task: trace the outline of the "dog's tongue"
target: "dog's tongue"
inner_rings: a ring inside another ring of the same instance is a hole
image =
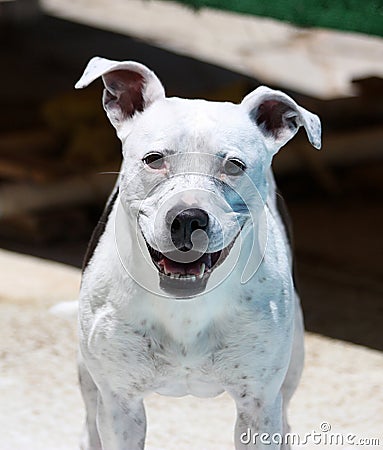
[[[181,263],[170,259],[166,257],[160,260],[158,264],[163,267],[165,274],[172,274],[191,275],[200,276],[202,270],[204,273],[205,267],[210,268],[211,264],[211,259],[209,254],[204,254],[202,257],[195,261],[188,263]]]

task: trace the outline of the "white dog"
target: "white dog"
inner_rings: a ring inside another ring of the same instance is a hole
[[[299,301],[294,285],[288,231],[282,218],[271,169],[272,156],[303,126],[312,145],[320,149],[320,122],[317,116],[300,107],[284,93],[261,86],[247,95],[240,104],[211,102],[167,97],[157,76],[142,64],[93,58],[75,87],[83,88],[101,76],[105,87],[103,98],[104,108],[122,143],[123,161],[120,176],[92,239],[85,262],[80,299],[80,381],[87,412],[86,424],[82,448],[92,450],[138,450],[144,448],[146,423],[143,399],[151,391],[170,396],[192,395],[209,398],[226,390],[236,402],[235,449],[277,449],[290,447],[286,443],[262,442],[258,437],[263,433],[284,435],[288,430],[286,408],[299,380],[303,362],[303,326]]]

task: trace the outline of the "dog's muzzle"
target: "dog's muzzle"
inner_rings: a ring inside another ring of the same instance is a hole
[[[226,247],[214,252],[206,252],[208,245],[208,238],[209,216],[205,211],[199,208],[188,208],[176,213],[173,209],[167,214],[166,221],[170,231],[170,236],[175,249],[170,252],[162,253],[154,248],[146,241],[147,247],[152,260],[158,270],[160,279],[160,288],[170,295],[178,297],[191,297],[201,293],[205,290],[209,277],[213,270],[224,261],[234,243],[235,239]]]

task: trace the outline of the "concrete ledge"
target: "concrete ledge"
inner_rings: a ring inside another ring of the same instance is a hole
[[[324,99],[355,95],[352,79],[373,75],[382,77],[383,42],[381,38],[354,33],[345,33],[331,30],[298,28],[286,23],[264,18],[203,8],[197,12],[178,3],[153,0],[41,0],[41,4],[45,12],[54,16],[85,24],[138,38],[150,44],[184,55],[190,56],[256,78],[261,82]]]
[[[76,319],[72,317],[58,317],[51,314],[48,309],[58,302],[76,299],[81,275],[78,270],[59,264],[0,251],[1,282],[0,287],[0,308],[1,324],[0,347],[0,391],[2,406],[0,410],[1,448],[5,450],[68,450],[77,448],[83,417],[83,407],[77,384],[76,363]],[[307,355],[304,377],[290,407],[291,429],[302,437],[313,430],[319,432],[324,422],[331,425],[331,432],[322,433],[322,445],[314,445],[312,440],[300,448],[356,448],[345,441],[342,446],[325,444],[324,436],[331,433],[354,434],[356,443],[359,438],[378,439],[382,445],[383,395],[381,384],[383,369],[383,354],[369,349],[307,333],[306,338]],[[232,450],[232,431],[235,413],[231,399],[226,394],[211,400],[188,397],[177,399],[154,395],[147,399],[148,431],[148,447],[152,449],[184,450]],[[371,444],[362,448],[379,448]]]

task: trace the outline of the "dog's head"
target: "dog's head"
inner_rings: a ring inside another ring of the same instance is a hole
[[[119,189],[124,210],[136,220],[140,236],[145,242],[151,259],[157,270],[161,288],[170,295],[191,297],[204,291],[211,273],[224,262],[234,243],[248,222],[251,214],[262,208],[267,196],[267,175],[274,154],[304,126],[309,140],[314,147],[320,149],[320,122],[317,116],[299,106],[286,94],[262,86],[247,95],[240,104],[213,102],[166,97],[162,84],[153,72],[143,65],[135,62],[118,62],[96,57],[91,60],[76,87],[82,89],[101,75],[104,85],[103,106],[122,143],[123,159]]]

